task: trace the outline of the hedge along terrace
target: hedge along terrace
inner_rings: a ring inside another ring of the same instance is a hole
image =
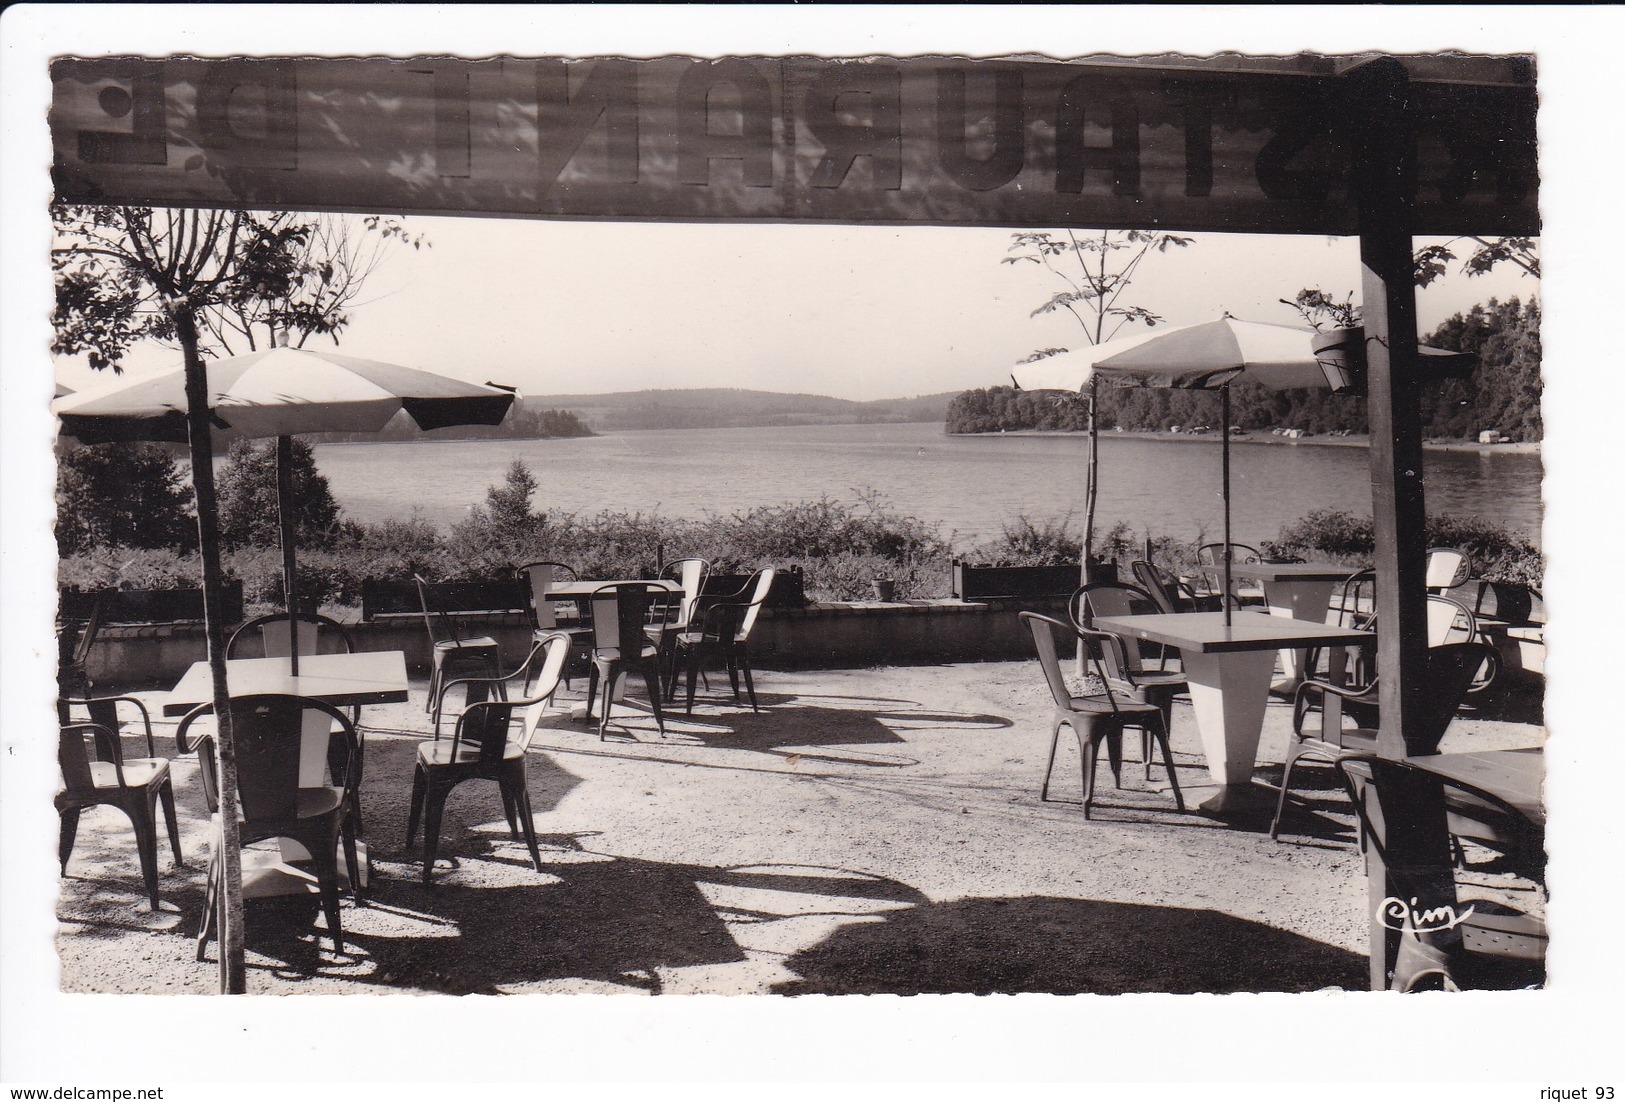
[[[865,491],[853,503],[825,498],[692,518],[609,511],[588,515],[534,509],[536,480],[519,460],[465,520],[442,532],[416,516],[369,526],[346,521],[312,459],[309,445],[294,441],[300,591],[330,610],[359,609],[362,583],[367,577],[405,579],[418,572],[435,581],[506,577],[518,563],[543,559],[572,563],[585,577],[649,577],[661,562],[695,554],[710,561],[715,572],[746,573],[763,565],[802,566],[806,591],[815,601],[865,600],[876,578],[893,578],[898,598],[948,598],[954,558],[989,566],[1050,565],[1079,562],[1081,543],[1069,517],[1015,519],[992,542],[962,547],[932,523],[899,513],[879,494]],[[188,507],[189,488],[179,464],[160,462],[151,445],[105,445],[68,452],[59,467],[59,581],[66,587],[195,588],[198,571],[194,527],[175,521]],[[246,603],[255,611],[280,607],[282,591],[270,445],[236,445],[218,475],[227,573],[244,582]],[[1429,520],[1429,543],[1459,547],[1472,555],[1480,577],[1539,586],[1543,568],[1542,556],[1526,537],[1476,517],[1439,516]],[[1322,509],[1286,526],[1260,549],[1267,555],[1368,566],[1374,545],[1370,518]],[[1120,522],[1100,540],[1101,554],[1123,570],[1149,546],[1157,563],[1188,574],[1205,536],[1188,541],[1136,532]],[[155,482],[145,489],[108,474],[116,468]]]

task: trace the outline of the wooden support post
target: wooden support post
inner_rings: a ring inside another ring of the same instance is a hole
[[[1424,702],[1427,641],[1425,586],[1426,539],[1413,264],[1412,218],[1415,199],[1414,142],[1408,104],[1408,76],[1399,61],[1384,57],[1347,72],[1344,103],[1351,121],[1360,221],[1364,331],[1371,436],[1370,457],[1375,546],[1380,721],[1379,752],[1387,758],[1434,751],[1434,746],[1413,745],[1406,739]]]

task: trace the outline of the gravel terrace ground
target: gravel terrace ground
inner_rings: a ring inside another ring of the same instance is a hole
[[[1280,841],[1176,810],[1158,767],[1148,788],[1139,764],[1125,766],[1124,790],[1112,790],[1106,765],[1092,821],[1076,803],[1038,801],[1051,706],[1033,662],[759,673],[760,715],[714,691],[660,738],[635,683],[605,742],[578,721],[543,729],[531,749],[528,777],[544,866],[537,874],[522,843],[510,839],[494,784],[466,782],[449,799],[433,887],[425,889],[403,835],[416,745],[428,733],[420,681],[409,704],[367,707],[364,806],[374,868],[367,905],[343,904],[344,954],[335,956],[311,896],[249,903],[249,991],[270,994],[625,992],[643,994],[1303,991],[1365,987],[1366,890],[1348,809],[1329,769],[1305,766],[1298,787],[1305,800]],[[174,762],[185,867],[175,868],[160,838],[161,911],[147,910],[127,820],[108,807],[86,812],[58,904],[61,989],[74,992],[213,993],[217,967],[193,959],[207,857],[207,819],[194,760]],[[1458,718],[1443,748],[1528,746],[1541,743],[1538,688]],[[1181,784],[1193,789],[1207,778],[1189,705],[1175,706],[1173,744]],[[1268,708],[1257,780],[1278,781],[1291,710],[1278,700]],[[1077,748],[1068,738],[1056,767],[1055,799],[1081,798]],[[173,721],[157,721],[161,753],[173,753]]]

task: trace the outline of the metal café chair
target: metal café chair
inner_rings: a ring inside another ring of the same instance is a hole
[[[1378,680],[1360,686],[1344,687],[1310,677],[1298,685],[1294,699],[1293,721],[1275,814],[1270,829],[1271,839],[1278,839],[1294,769],[1303,758],[1334,764],[1349,756],[1376,753],[1378,733]],[[1477,642],[1458,642],[1429,647],[1426,675],[1425,705],[1414,718],[1415,726],[1407,732],[1436,746],[1470,690],[1475,674],[1493,648]],[[1341,698],[1343,710],[1354,725],[1326,731],[1324,720],[1318,729],[1307,724],[1312,714],[1323,711],[1323,701],[1328,694]]]
[[[644,680],[647,696],[662,738],[665,734],[661,701],[663,694],[659,660],[663,644],[663,634],[677,604],[670,590],[653,582],[633,581],[608,584],[597,589],[590,600],[593,637],[593,665],[589,675],[587,720],[591,722],[593,702],[602,686],[598,728],[601,741],[605,739],[617,681],[628,672],[636,672]]]
[[[755,625],[772,589],[777,569],[770,566],[755,573],[739,592],[708,605],[698,622],[692,622],[687,630],[676,633],[676,655],[671,679],[667,687],[668,697],[674,699],[677,687],[676,666],[685,668],[687,689],[686,712],[692,714],[697,682],[708,659],[720,659],[727,668],[735,704],[739,704],[739,681],[742,674],[752,711],[759,712],[750,659],[750,639]]]
[[[1185,810],[1161,711],[1156,705],[1117,692],[1105,668],[1104,651],[1116,648],[1118,667],[1127,666],[1121,638],[1111,633],[1080,628],[1034,612],[1024,611],[1019,614],[1032,633],[1041,668],[1054,702],[1051,746],[1039,797],[1046,802],[1062,727],[1072,728],[1081,752],[1084,791],[1083,810],[1085,819],[1091,818],[1099,747],[1105,743],[1116,786],[1121,788],[1122,732],[1127,726],[1148,729],[1162,750],[1164,764],[1178,810]],[[1056,635],[1083,643],[1088,649],[1090,663],[1103,686],[1101,693],[1073,696],[1061,672]]]
[[[356,732],[347,715],[321,700],[278,694],[233,697],[230,706],[236,750],[240,845],[285,837],[307,851],[315,876],[335,953],[343,953],[337,852],[342,841],[351,889],[359,903],[362,890],[355,835],[348,812],[358,783]],[[192,735],[191,727],[214,709],[212,704],[202,705],[186,715],[176,732],[182,753],[197,753],[213,830],[212,854],[196,948],[197,960],[204,959],[224,875],[223,835],[219,814],[220,785],[213,734]],[[333,784],[301,785],[301,752],[308,715],[318,712],[329,726],[329,763],[335,759],[334,742],[341,765]]]
[[[536,644],[518,671],[500,677],[460,679],[446,684],[444,694],[460,687],[465,690],[465,703],[449,738],[443,738],[437,723],[434,739],[419,744],[415,765],[406,841],[410,848],[421,820],[424,827],[422,881],[429,886],[439,844],[443,810],[451,790],[466,781],[480,779],[497,782],[508,824],[515,839],[523,838],[538,873],[542,870],[525,773],[528,748],[559,684],[572,641],[566,633],[555,632]],[[537,689],[517,700],[508,698],[508,684],[517,680],[526,685],[535,679]],[[509,734],[514,715],[522,720],[517,738]]]
[[[432,597],[429,583],[420,575],[413,574],[432,654],[432,673],[425,710],[433,713],[438,706],[441,687],[445,682],[448,671],[473,668],[488,676],[497,676],[500,672],[500,657],[497,641],[488,637],[463,638],[454,617],[445,612]]]
[[[1119,636],[1122,648],[1104,647],[1102,656],[1114,689],[1157,705],[1162,714],[1165,729],[1171,732],[1172,703],[1175,697],[1189,692],[1188,683],[1183,671],[1165,669],[1166,651],[1159,655],[1157,669],[1148,669],[1137,640]],[[1086,583],[1075,590],[1068,602],[1069,615],[1075,628],[1094,630],[1094,617],[1101,615],[1132,615],[1155,611],[1155,604],[1146,592],[1136,587],[1114,582]],[[1149,780],[1152,754],[1152,737],[1149,728],[1142,728],[1141,753],[1146,775]],[[1118,665],[1120,652],[1125,663]]]
[[[87,808],[103,805],[116,807],[130,819],[136,837],[138,858],[151,910],[159,910],[157,866],[157,809],[161,802],[175,866],[183,865],[169,761],[156,756],[149,723],[146,730],[148,758],[124,758],[119,731],[94,722],[66,722],[59,729],[58,758],[63,786],[54,799],[60,820],[59,855],[61,875],[66,876],[81,814]]]

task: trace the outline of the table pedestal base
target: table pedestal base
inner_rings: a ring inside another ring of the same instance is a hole
[[[1272,820],[1277,799],[1277,790],[1262,784],[1248,782],[1237,784],[1214,784],[1186,786],[1184,792],[1187,805],[1199,814],[1240,827],[1249,828],[1266,828]]]
[[[1262,583],[1271,615],[1320,623],[1326,622],[1334,582],[1300,579],[1281,579]],[[1279,651],[1281,667],[1290,691],[1309,673],[1305,670],[1307,650],[1287,648]]]
[[[1210,775],[1218,785],[1245,785],[1251,780],[1275,659],[1273,651],[1243,651],[1212,653],[1187,652],[1183,659],[1195,717]]]

